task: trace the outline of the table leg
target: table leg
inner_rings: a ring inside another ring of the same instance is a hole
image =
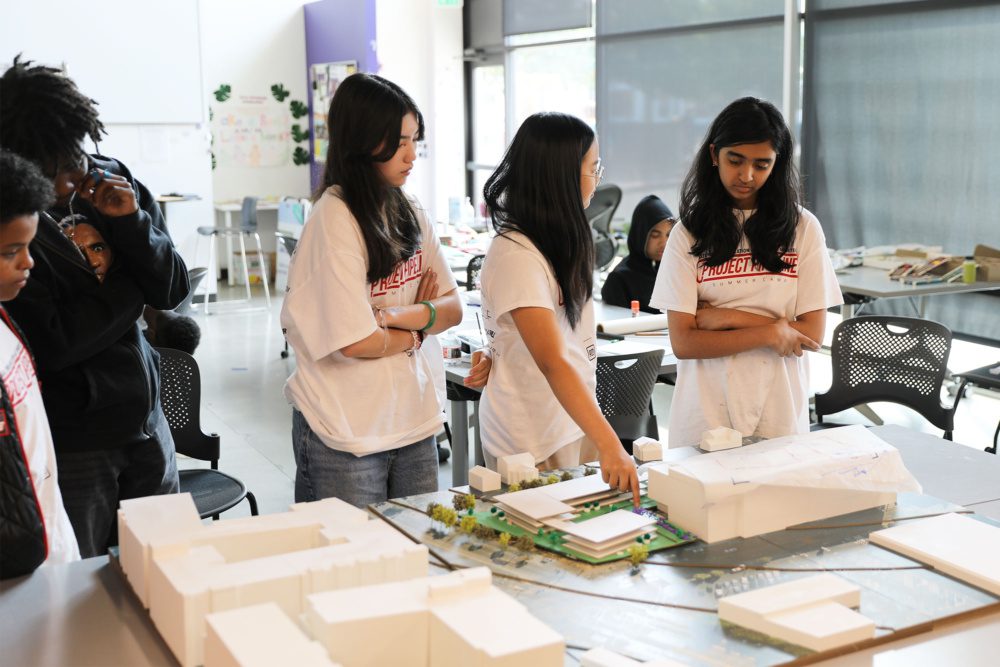
[[[226,260],[227,272],[227,283],[230,287],[235,284],[233,257],[232,235],[226,233],[226,248],[227,256]],[[232,212],[227,210],[225,213],[225,225],[227,229],[232,229]],[[244,254],[244,264],[246,259]]]
[[[855,313],[855,306],[852,304],[845,303],[840,306],[841,312],[842,320],[846,320],[854,317]]]
[[[879,426],[884,425],[883,421],[868,404],[861,404],[854,407],[854,409]]]
[[[451,444],[452,452],[452,483],[454,487],[462,486],[468,483],[468,472],[469,446],[468,435],[469,431],[468,408],[467,402],[463,400],[450,400],[451,410],[451,430],[452,440]]]

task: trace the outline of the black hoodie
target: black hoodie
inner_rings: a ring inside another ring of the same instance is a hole
[[[652,313],[660,313],[657,309],[649,307],[649,302],[656,278],[658,263],[648,258],[645,252],[647,237],[654,226],[665,219],[674,217],[669,208],[656,195],[648,195],[641,200],[634,210],[627,240],[629,254],[616,267],[608,276],[601,292],[603,301],[608,304],[629,308],[632,300],[638,300],[642,311]]]
[[[54,210],[40,215],[37,234],[29,249],[36,263],[25,286],[18,297],[6,304],[7,309],[19,324],[35,355],[39,381],[57,453],[118,448],[149,439],[162,415],[159,400],[158,356],[141,334],[138,324],[145,304],[164,311],[176,307],[189,292],[188,272],[166,231],[161,212],[150,192],[119,162],[98,156],[93,159],[95,166],[126,177],[136,190],[139,208],[134,214],[108,219],[87,202],[76,199],[73,211],[99,230],[114,251],[114,261],[101,284],[82,255],[56,224],[65,211]]]

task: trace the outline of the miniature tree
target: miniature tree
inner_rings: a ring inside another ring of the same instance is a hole
[[[573,474],[569,471],[563,471],[560,477],[561,481],[569,481],[573,479],[574,478]]]
[[[497,535],[497,531],[486,525],[477,523],[473,529],[473,534],[477,537],[486,540],[493,540]]]
[[[535,488],[541,486],[545,483],[543,479],[539,477],[528,480],[526,480],[520,483],[520,489],[523,490]]]
[[[463,495],[456,495],[453,499],[453,505],[456,511],[461,511],[475,508],[476,499],[473,494],[465,494]]]
[[[453,508],[442,507],[440,512],[441,516],[440,521],[448,528],[454,527],[458,522],[458,514]]]
[[[546,479],[546,483],[548,484],[552,484],[556,483],[560,481],[560,477],[554,473],[549,475]]]
[[[506,549],[510,542],[512,537],[510,533],[502,532],[499,536],[498,540],[501,548]]]
[[[596,468],[588,467],[586,467],[584,472],[584,476],[588,476],[596,474],[597,470]]]
[[[628,551],[629,559],[633,566],[637,567],[649,557],[649,547],[645,544],[634,544],[629,547]]]
[[[433,519],[437,520],[434,516],[435,510],[440,507],[441,507],[439,503],[434,502],[430,502],[426,508],[426,514]]]
[[[508,492],[516,492],[521,490],[521,484],[515,482],[515,483],[510,484],[508,488]]]
[[[515,546],[519,549],[524,551],[528,551],[533,549],[535,545],[534,541],[530,535],[525,534],[516,538],[514,542]]]
[[[460,530],[471,535],[478,525],[476,517],[468,514],[461,518],[459,525]]]

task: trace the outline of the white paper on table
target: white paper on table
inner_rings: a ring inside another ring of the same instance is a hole
[[[597,331],[603,333],[617,335],[624,335],[639,332],[666,330],[668,326],[668,318],[666,314],[658,315],[645,315],[629,318],[609,320],[597,323]]]
[[[706,500],[720,500],[735,493],[746,493],[762,485],[804,488],[845,489],[885,492],[921,491],[921,486],[906,468],[897,449],[882,440],[860,424],[773,439],[734,449],[720,451],[693,457],[670,466],[696,479],[704,485]]]

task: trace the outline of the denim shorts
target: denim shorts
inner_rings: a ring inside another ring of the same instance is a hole
[[[296,463],[295,502],[308,502],[330,497],[339,498],[357,507],[401,497],[437,491],[438,462],[435,435],[399,448],[358,457],[353,454],[333,449],[324,444],[311,428],[301,412],[293,409],[292,430],[293,449]]]

